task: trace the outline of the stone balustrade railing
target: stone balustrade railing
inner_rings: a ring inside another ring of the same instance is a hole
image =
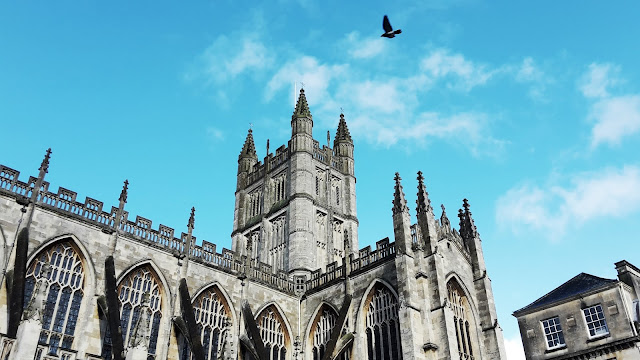
[[[215,244],[205,241],[200,245],[195,245],[196,238],[192,237],[194,245],[190,249],[190,259],[235,275],[246,274],[247,277],[288,293],[294,294],[295,285],[285,273],[275,274],[262,263],[251,263],[246,272],[244,262],[234,251],[224,248],[221,253],[217,252]],[[114,231],[114,227],[117,208],[112,206],[109,212],[104,211],[104,203],[86,196],[84,203],[76,201],[77,193],[61,187],[55,193],[48,191],[49,183],[44,181],[36,201],[39,206],[83,221],[96,226],[107,232]],[[129,213],[124,210],[119,229],[121,235],[159,248],[171,253],[184,253],[187,235],[182,232],[180,238],[175,237],[175,229],[160,224],[158,229],[153,229],[151,220],[137,215],[134,221],[129,220]],[[20,203],[26,204],[29,200],[37,179],[31,176],[26,183],[19,180],[19,172],[0,164],[0,193],[14,197]],[[376,250],[372,251],[370,246],[361,249],[356,257],[350,257],[352,273],[363,271],[395,256],[395,245],[386,238],[376,243]],[[306,289],[310,290],[344,278],[346,270],[344,264],[339,266],[334,263],[328,265],[324,274],[319,269],[313,273],[311,279],[307,280]]]

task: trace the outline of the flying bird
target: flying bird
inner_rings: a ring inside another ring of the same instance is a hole
[[[384,15],[383,22],[383,28],[385,32],[381,36],[381,37],[394,38],[396,34],[400,34],[402,32],[400,28],[394,31],[391,25],[387,16],[388,15]]]

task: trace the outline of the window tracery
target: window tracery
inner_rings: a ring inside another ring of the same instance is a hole
[[[149,326],[148,359],[155,359],[161,318],[162,297],[159,281],[149,266],[143,266],[130,272],[120,283],[118,287],[118,293],[120,304],[121,326],[124,345],[127,346],[140,317],[142,308],[142,298],[145,293],[149,294],[148,310],[149,312]],[[103,344],[102,357],[110,360],[111,348],[111,334],[107,330]]]
[[[366,314],[366,332],[368,356],[368,360],[398,359],[402,359],[401,345],[399,334],[398,309],[398,300],[387,287],[381,284],[376,284],[367,297],[368,302],[365,306]]]
[[[312,343],[312,348],[313,360],[321,360],[324,355],[326,349],[326,345],[330,338],[338,316],[330,307],[325,305],[318,311],[312,327],[312,331],[310,335]]]
[[[195,318],[199,331],[205,356],[205,360],[216,360],[222,355],[225,338],[230,327],[230,308],[218,288],[214,286],[200,294],[193,302],[193,306]],[[181,360],[188,360],[192,358],[187,342],[183,340],[183,350],[180,357]]]
[[[457,343],[459,356],[461,360],[473,360],[474,358],[470,330],[470,311],[467,299],[463,292],[455,281],[453,279],[447,283],[448,297],[448,306],[453,312]]]
[[[46,282],[47,286],[46,297],[42,319],[42,326],[39,338],[39,344],[48,344],[50,353],[56,354],[59,349],[71,349],[74,337],[80,306],[83,298],[84,274],[83,264],[79,253],[68,240],[51,245],[43,250],[35,259],[28,269],[26,275],[24,308],[27,306],[32,295],[36,281],[43,276],[47,276]],[[48,275],[43,272],[43,267],[47,263],[49,267]]]
[[[270,355],[270,360],[283,360],[287,359],[286,355],[290,340],[286,327],[282,318],[274,306],[272,305],[262,311],[258,317],[256,322],[258,326],[265,347],[268,351]]]

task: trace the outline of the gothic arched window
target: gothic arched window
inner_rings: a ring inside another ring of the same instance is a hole
[[[35,284],[42,276],[46,276],[46,300],[42,317],[42,326],[39,339],[39,344],[49,344],[49,353],[56,354],[59,348],[71,350],[79,311],[83,296],[84,276],[83,264],[79,254],[70,241],[65,241],[53,244],[44,249],[35,259],[28,269],[26,275],[24,305],[26,309],[33,294]],[[47,275],[42,271],[45,264],[49,267]]]
[[[205,355],[205,360],[217,360],[222,353],[226,334],[231,325],[230,319],[231,311],[229,306],[218,288],[215,286],[203,292],[193,301],[193,306],[195,318],[200,333],[200,337]],[[185,360],[190,359],[190,351],[185,340],[183,343],[183,350],[180,359]]]
[[[289,335],[286,329],[284,321],[275,306],[271,305],[260,313],[256,320],[265,348],[267,349],[270,355],[270,360],[283,360],[287,359],[286,354],[290,341]]]
[[[372,289],[367,297],[365,308],[366,330],[368,357],[369,360],[384,360],[389,359],[398,360],[402,359],[401,345],[399,333],[398,310],[398,303],[397,299],[386,286],[377,283]]]
[[[455,327],[457,344],[459,356],[461,360],[471,360],[474,358],[470,330],[470,321],[471,317],[469,305],[467,299],[462,290],[455,280],[452,280],[447,283],[448,297],[448,307],[452,310],[454,323]]]
[[[149,335],[148,346],[149,359],[155,358],[161,318],[162,294],[160,287],[160,282],[150,266],[142,266],[132,271],[122,280],[118,286],[118,293],[120,304],[120,313],[122,334],[124,347],[126,348],[130,341],[141,314],[142,306],[148,306],[149,319],[147,333]],[[103,343],[102,358],[111,359],[111,334],[107,330],[105,336]],[[143,304],[143,295],[149,294],[148,303]]]
[[[310,341],[312,348],[313,360],[321,360],[324,355],[326,349],[326,345],[330,338],[338,316],[332,308],[324,304],[317,314],[312,325],[310,336]]]

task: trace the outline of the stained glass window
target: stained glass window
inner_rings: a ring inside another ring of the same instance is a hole
[[[226,334],[229,330],[231,325],[230,320],[231,310],[218,288],[215,286],[203,292],[194,300],[193,305],[194,313],[196,322],[200,331],[200,336],[206,360],[217,360],[222,353]],[[183,360],[191,359],[190,350],[187,343],[182,338],[183,344],[180,359]]]
[[[318,312],[314,321],[311,334],[311,339],[313,347],[312,350],[314,360],[321,360],[324,355],[326,349],[326,345],[330,338],[337,319],[337,314],[328,306],[324,305]]]
[[[463,292],[455,281],[451,280],[447,285],[448,295],[448,307],[453,311],[458,351],[461,360],[474,360],[473,349],[471,339],[469,319],[471,315],[467,299]]]
[[[35,259],[26,272],[25,298],[24,307],[26,308],[33,293],[36,281],[43,276],[47,276],[46,283],[46,300],[43,313],[43,323],[39,338],[39,344],[49,344],[49,354],[57,354],[59,348],[71,350],[79,311],[83,296],[84,275],[83,266],[79,253],[69,241],[62,241],[54,244],[44,249]],[[49,271],[46,275],[42,271],[45,264],[49,264]]]
[[[282,318],[274,306],[272,304],[261,312],[256,321],[265,347],[270,355],[270,360],[285,360],[286,358],[287,347],[289,346],[290,340],[289,336]]]
[[[379,283],[372,289],[367,298],[368,303],[365,306],[367,346],[369,360],[384,360],[389,359],[398,360],[402,359],[401,345],[399,334],[398,309],[398,302],[396,298],[389,289]]]

